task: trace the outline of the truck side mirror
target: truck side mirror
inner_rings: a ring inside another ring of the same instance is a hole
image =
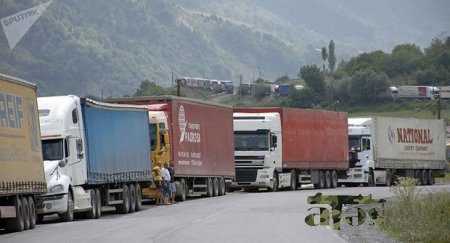
[[[271,143],[272,146],[270,147],[276,148],[277,146],[277,136],[276,135],[272,133],[271,136],[271,141],[272,145]]]
[[[76,139],[76,145],[77,155],[78,159],[82,159],[84,158],[83,147],[83,143],[81,138],[77,138],[79,139]]]
[[[165,146],[167,150],[171,148],[170,147],[169,135],[168,131],[164,131],[163,137]]]

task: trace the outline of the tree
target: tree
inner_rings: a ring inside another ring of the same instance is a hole
[[[282,84],[287,83],[290,79],[288,75],[284,75],[280,77],[275,80],[275,83],[278,84]]]
[[[311,90],[320,95],[324,95],[325,91],[325,86],[324,77],[319,68],[315,65],[309,65],[305,66],[302,66],[298,75],[303,79],[304,79],[306,84]]]
[[[333,40],[331,40],[329,44],[328,62],[328,66],[331,73],[334,73],[335,69],[336,62],[335,49],[335,45]]]
[[[363,70],[357,71],[351,78],[348,88],[349,89],[350,101],[353,104],[371,104],[380,103],[386,100],[387,96],[388,82],[387,83],[388,78],[385,73],[372,68],[368,68]]]
[[[323,70],[325,70],[325,62],[328,57],[327,51],[326,47],[323,47],[321,52],[323,61]]]
[[[142,81],[139,87],[136,91],[134,95],[135,97],[142,96],[154,96],[168,94],[169,92],[164,88],[153,82],[148,80],[143,80],[145,81]]]

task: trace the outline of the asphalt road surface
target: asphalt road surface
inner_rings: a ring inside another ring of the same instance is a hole
[[[67,223],[62,223],[55,217],[46,218],[44,224],[37,225],[35,229],[16,233],[5,233],[0,228],[0,242],[78,242],[126,242],[130,243],[139,242],[229,242],[344,242],[348,241],[340,236],[339,231],[332,230],[331,226],[307,226],[304,218],[309,214],[308,210],[313,205],[307,204],[307,197],[315,195],[319,191],[326,195],[365,195],[372,194],[373,198],[390,198],[392,194],[387,187],[352,187],[322,190],[304,189],[293,191],[283,191],[274,193],[266,192],[249,193],[241,192],[230,193],[225,196],[209,198],[197,198],[167,206],[145,205],[142,211],[124,215],[116,214],[104,206],[102,218],[94,220],[78,220]],[[425,187],[426,190],[445,190],[450,191],[450,183]]]

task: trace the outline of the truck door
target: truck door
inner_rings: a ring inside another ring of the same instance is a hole
[[[361,140],[361,149],[360,158],[361,164],[365,164],[363,163],[368,160],[372,160],[372,156],[371,141],[370,137],[362,137]]]

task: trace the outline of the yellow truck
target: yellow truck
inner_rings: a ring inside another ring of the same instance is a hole
[[[37,91],[36,85],[20,79],[2,74],[0,74],[0,228],[4,228],[8,231],[12,232],[25,230],[34,228],[36,223],[36,206],[35,196],[41,194],[46,193],[47,189],[44,172],[42,156],[36,91]]]

